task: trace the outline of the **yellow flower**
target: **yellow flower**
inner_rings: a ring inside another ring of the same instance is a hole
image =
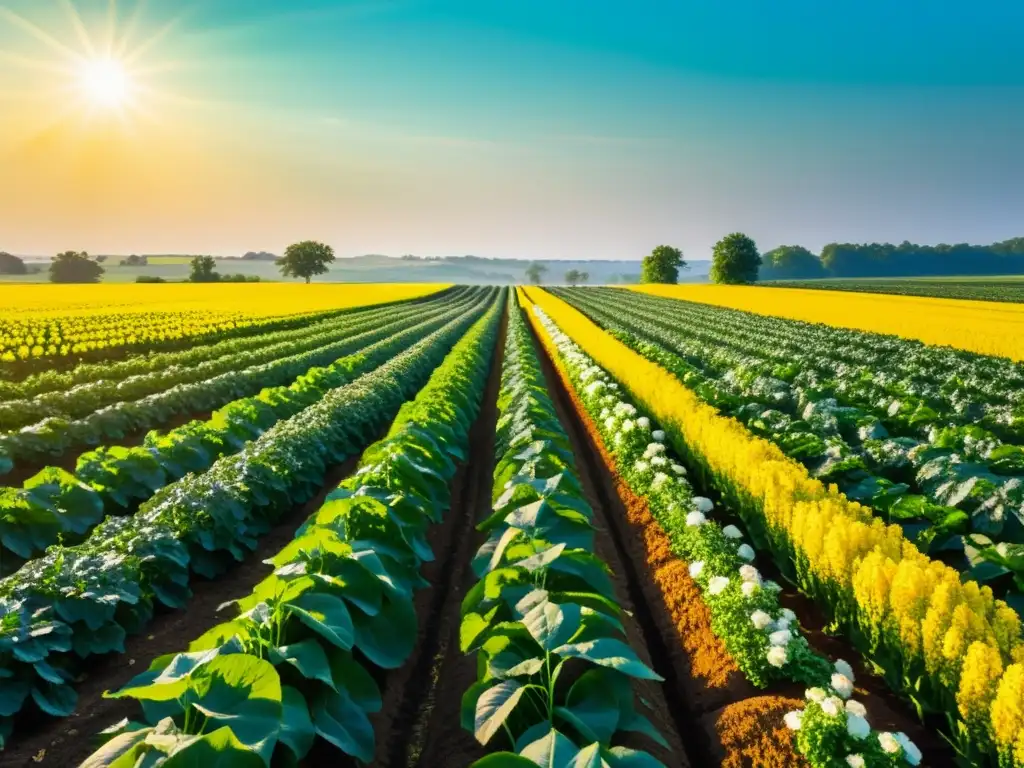
[[[990,721],[992,737],[1000,754],[1004,755],[1012,751],[1024,725],[1024,665],[1014,664],[1007,667],[998,685],[996,696],[991,706]]]
[[[976,641],[969,646],[964,660],[957,700],[960,713],[973,739],[981,744],[989,738],[989,711],[996,695],[1000,677],[1003,671],[1003,666],[998,649],[984,642]]]

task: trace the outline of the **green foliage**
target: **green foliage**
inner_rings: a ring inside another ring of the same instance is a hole
[[[687,267],[681,250],[667,245],[660,245],[653,249],[651,253],[642,260],[640,283],[674,284],[678,282],[679,270]]]
[[[580,283],[586,282],[589,278],[588,273],[575,269],[571,269],[565,273],[565,282],[572,286],[576,286]]]
[[[303,278],[308,285],[313,276],[329,272],[330,264],[335,261],[334,251],[330,246],[314,241],[303,241],[288,246],[282,258],[276,262],[283,276]]]
[[[762,261],[753,240],[741,233],[732,233],[719,241],[714,247],[711,268],[709,276],[712,282],[723,284],[741,284],[757,282],[758,271]]]
[[[211,256],[195,256],[190,263],[190,273],[187,279],[189,282],[198,283],[205,283],[218,282],[221,276],[216,271],[216,260]]]
[[[787,246],[783,245],[776,248],[764,254],[762,268],[759,276],[761,280],[796,279],[808,279],[824,277],[826,273],[819,258],[802,246]]]
[[[135,281],[136,283],[151,284],[165,283],[168,282],[165,278],[159,276],[145,275],[137,275]]]
[[[537,285],[542,284],[544,275],[548,272],[548,267],[542,263],[534,262],[525,271],[526,276],[530,283]]]
[[[6,252],[0,251],[0,274],[17,275],[27,274],[28,270],[23,260],[13,255]]]
[[[99,282],[100,277],[104,272],[104,268],[90,258],[87,253],[83,252],[66,251],[59,254],[52,261],[49,269],[50,281],[56,283],[94,283]]]

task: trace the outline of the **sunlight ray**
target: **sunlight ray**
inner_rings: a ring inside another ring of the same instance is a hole
[[[63,7],[87,56],[91,57],[95,57],[97,53],[95,46],[76,8],[70,0],[60,0]]]
[[[164,25],[152,35],[131,50],[126,52],[121,58],[126,65],[131,65],[180,25],[185,18],[185,13]]]
[[[73,61],[81,61],[81,55],[57,40],[33,23],[5,6],[0,6],[0,17],[6,18],[9,22],[21,28],[55,51]]]
[[[0,51],[0,61],[5,61],[22,68],[36,71],[47,72],[53,74],[66,75],[74,71],[70,65],[62,65],[54,62],[31,58],[10,52],[4,51]]]

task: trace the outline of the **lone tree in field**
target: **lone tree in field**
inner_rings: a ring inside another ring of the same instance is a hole
[[[650,255],[644,257],[642,262],[641,283],[660,283],[674,284],[678,282],[679,269],[687,267],[680,249],[666,245],[662,245],[653,249]]]
[[[105,272],[104,268],[90,258],[86,252],[67,251],[59,254],[53,259],[49,269],[50,281],[56,283],[98,283],[101,275]]]
[[[205,283],[218,282],[221,276],[215,271],[216,265],[215,259],[211,256],[195,256],[190,263],[191,270],[187,281],[195,283]]]
[[[742,233],[732,233],[720,240],[714,247],[710,276],[711,282],[723,284],[744,284],[756,282],[762,259],[753,240]]]
[[[544,274],[548,272],[548,268],[546,265],[534,262],[526,269],[526,276],[532,284],[541,284]]]
[[[315,241],[303,241],[288,246],[283,257],[276,262],[283,276],[304,278],[307,285],[313,276],[328,272],[330,264],[336,260],[332,247]]]
[[[565,274],[565,281],[571,286],[575,287],[581,280],[581,272],[575,269],[571,269],[573,270],[568,270]]]

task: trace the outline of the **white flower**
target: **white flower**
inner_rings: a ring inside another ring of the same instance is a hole
[[[860,702],[851,699],[846,701],[845,708],[848,713],[861,717],[866,717],[867,712],[865,706]]]
[[[650,425],[650,421],[648,417],[639,417],[637,420],[637,425],[644,429],[649,429]]]
[[[709,581],[708,588],[709,595],[717,595],[726,589],[729,583],[728,577],[718,576],[713,578]]]
[[[826,697],[820,704],[822,711],[827,715],[834,717],[840,714],[843,710],[842,704],[841,702],[837,704],[838,699],[835,697]]]
[[[756,582],[750,581],[744,581],[741,586],[741,590],[743,595],[748,598],[752,597],[761,586]]]
[[[665,452],[665,447],[660,443],[655,442],[647,445],[644,454],[645,457],[649,458],[658,454]]]
[[[722,530],[723,534],[728,538],[733,539],[738,539],[742,538],[742,533],[736,526],[732,525],[727,525]]]
[[[705,513],[712,511],[714,505],[709,498],[698,496],[694,496],[691,501],[694,509],[700,512]]]
[[[657,472],[654,477],[652,481],[652,485],[654,488],[658,488],[670,479],[669,476],[661,472]]]
[[[796,614],[792,610],[788,608],[784,608],[782,611],[782,616],[786,619],[791,622],[796,620]]]
[[[825,699],[827,695],[823,688],[817,687],[813,687],[805,690],[805,697],[806,699],[820,703]]]
[[[853,754],[846,757],[846,761],[850,768],[866,768],[866,763],[863,757],[858,754]]]
[[[889,732],[881,732],[878,736],[879,743],[883,751],[889,754],[895,754],[899,752],[902,746],[893,734]]]
[[[772,632],[769,637],[769,642],[774,646],[786,646],[792,639],[792,633],[787,629],[783,629]]]
[[[701,525],[707,522],[705,515],[699,511],[694,511],[687,514],[686,521],[686,525],[692,527]]]
[[[649,468],[649,466],[646,462],[642,461],[637,461],[634,467],[634,471],[639,474],[643,474],[647,472]]]
[[[604,382],[600,381],[595,381],[587,386],[584,391],[587,395],[592,396],[598,392],[605,386]]]
[[[610,416],[604,420],[604,425],[607,430],[613,430],[616,425],[616,419]]]
[[[802,722],[802,711],[795,710],[787,713],[784,717],[785,724],[789,730],[796,731],[800,729]]]
[[[703,570],[705,565],[704,561],[697,561],[690,564],[689,569],[689,573],[692,578],[696,578],[700,575]]]
[[[849,698],[852,695],[854,687],[852,681],[844,675],[836,673],[831,676],[831,685],[838,695],[845,699]]]
[[[871,729],[867,720],[863,717],[859,715],[848,713],[846,726],[849,735],[856,739],[861,740],[867,738],[870,734]]]
[[[650,460],[651,466],[665,467],[669,462],[662,456],[653,456]]]
[[[785,630],[789,630],[790,622],[784,617],[779,617],[773,624],[773,631]]]
[[[744,565],[739,568],[739,574],[744,581],[755,582],[760,582],[761,577],[756,567],[749,565]]]
[[[603,408],[600,414],[600,418],[603,420],[607,420],[610,416],[610,412],[608,408]]]
[[[908,738],[904,732],[897,732],[896,739],[904,751],[904,758],[910,765],[915,766],[919,765],[922,759],[922,754],[920,750],[913,741]]]
[[[855,681],[854,672],[850,664],[842,659],[837,659],[834,665],[835,671],[847,678],[851,681]]]
[[[630,404],[622,402],[618,402],[614,408],[615,415],[626,415],[630,416],[635,415],[636,411],[635,407]],[[610,387],[614,389],[614,386]]]
[[[655,441],[662,442],[666,439],[666,433],[662,430],[653,430],[652,433],[652,437]]]
[[[671,466],[672,471],[678,475],[685,475],[686,473],[685,468],[678,464],[673,463]]]
[[[740,558],[749,562],[755,560],[755,552],[751,546],[745,543],[737,548],[737,554]]]
[[[788,655],[785,647],[781,646],[772,646],[766,654],[767,661],[773,666],[777,668],[783,667],[786,663],[788,659]]]
[[[762,610],[758,609],[751,614],[751,620],[754,626],[759,630],[763,630],[773,622],[769,614]]]
[[[636,424],[631,420],[627,419],[622,423],[621,428],[622,432],[627,433],[633,430]]]

